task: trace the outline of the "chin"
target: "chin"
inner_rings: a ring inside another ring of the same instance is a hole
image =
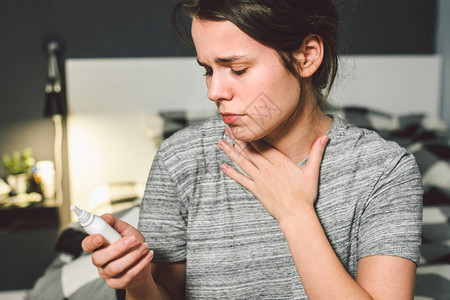
[[[232,132],[234,137],[238,140],[245,142],[252,142],[256,140],[258,140],[264,137],[265,135],[261,132],[257,131],[257,130],[250,127],[233,126],[229,126]]]

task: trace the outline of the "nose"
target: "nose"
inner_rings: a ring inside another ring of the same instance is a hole
[[[207,95],[208,99],[215,102],[223,100],[231,100],[233,95],[232,88],[230,84],[228,82],[226,76],[220,76],[222,75],[217,72],[213,74],[212,74],[210,78],[207,80],[207,86],[208,90]]]

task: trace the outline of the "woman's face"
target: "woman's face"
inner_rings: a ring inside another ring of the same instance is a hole
[[[229,21],[205,21],[194,18],[192,25],[192,34],[199,64],[204,67],[208,91],[207,95],[209,99],[215,102],[224,122],[229,125],[235,138],[245,141],[251,141],[268,136],[275,139],[289,119],[298,114],[293,114],[299,106],[300,96],[300,85],[297,79],[283,67],[283,63],[277,52],[273,49],[254,40]]]

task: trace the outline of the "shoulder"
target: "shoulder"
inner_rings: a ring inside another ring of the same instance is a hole
[[[357,127],[338,117],[334,116],[334,120],[333,124],[334,128],[330,129],[330,141],[325,151],[322,168],[326,180],[337,181],[347,185],[351,182],[360,186],[365,186],[368,192],[374,193],[382,186],[386,187],[400,181],[409,182],[415,189],[419,189],[421,185],[421,175],[414,156],[395,142],[383,139],[379,134],[374,131]]]
[[[358,127],[349,123],[342,119],[334,117],[336,125],[330,135],[330,142],[326,149],[321,168],[322,193],[325,200],[322,207],[331,207],[336,203],[342,204],[341,209],[347,205],[349,213],[356,210],[359,216],[367,217],[378,212],[385,213],[389,211],[396,212],[400,209],[408,208],[415,223],[420,219],[422,192],[421,175],[413,155],[395,142],[386,140],[374,131]]]
[[[329,157],[334,158],[333,160],[341,160],[347,163],[357,163],[361,166],[375,166],[387,168],[390,165],[395,165],[399,160],[411,161],[415,162],[414,157],[404,148],[393,141],[384,140],[376,131],[358,127],[337,116],[333,116],[334,120],[334,128],[330,135],[330,143],[326,150]]]

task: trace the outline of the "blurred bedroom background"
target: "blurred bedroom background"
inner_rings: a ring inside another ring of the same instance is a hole
[[[161,140],[174,131],[191,122],[214,114],[215,106],[207,100],[202,69],[196,63],[193,50],[184,45],[171,30],[171,12],[177,0],[153,1],[73,1],[39,1],[5,0],[0,8],[0,65],[2,72],[0,83],[0,155],[31,149],[32,163],[26,172],[34,174],[25,193],[10,191],[12,184],[8,177],[14,174],[3,160],[0,166],[0,237],[0,300],[4,291],[16,291],[21,295],[31,288],[58,254],[55,244],[61,231],[74,220],[69,208],[72,203],[99,213],[117,211],[141,196],[153,156]],[[347,63],[336,86],[347,86],[341,91],[337,88],[330,100],[337,105],[352,104],[391,114],[421,113],[443,122],[433,126],[450,126],[450,0],[387,0],[369,1],[343,0],[342,7],[343,34],[341,52]],[[45,176],[38,171],[49,167],[53,185],[46,196]],[[56,95],[62,106],[46,112],[47,100]],[[352,87],[348,81],[360,77],[365,80]],[[57,47],[49,50],[50,42],[57,42]],[[117,200],[112,208],[111,200]]]

